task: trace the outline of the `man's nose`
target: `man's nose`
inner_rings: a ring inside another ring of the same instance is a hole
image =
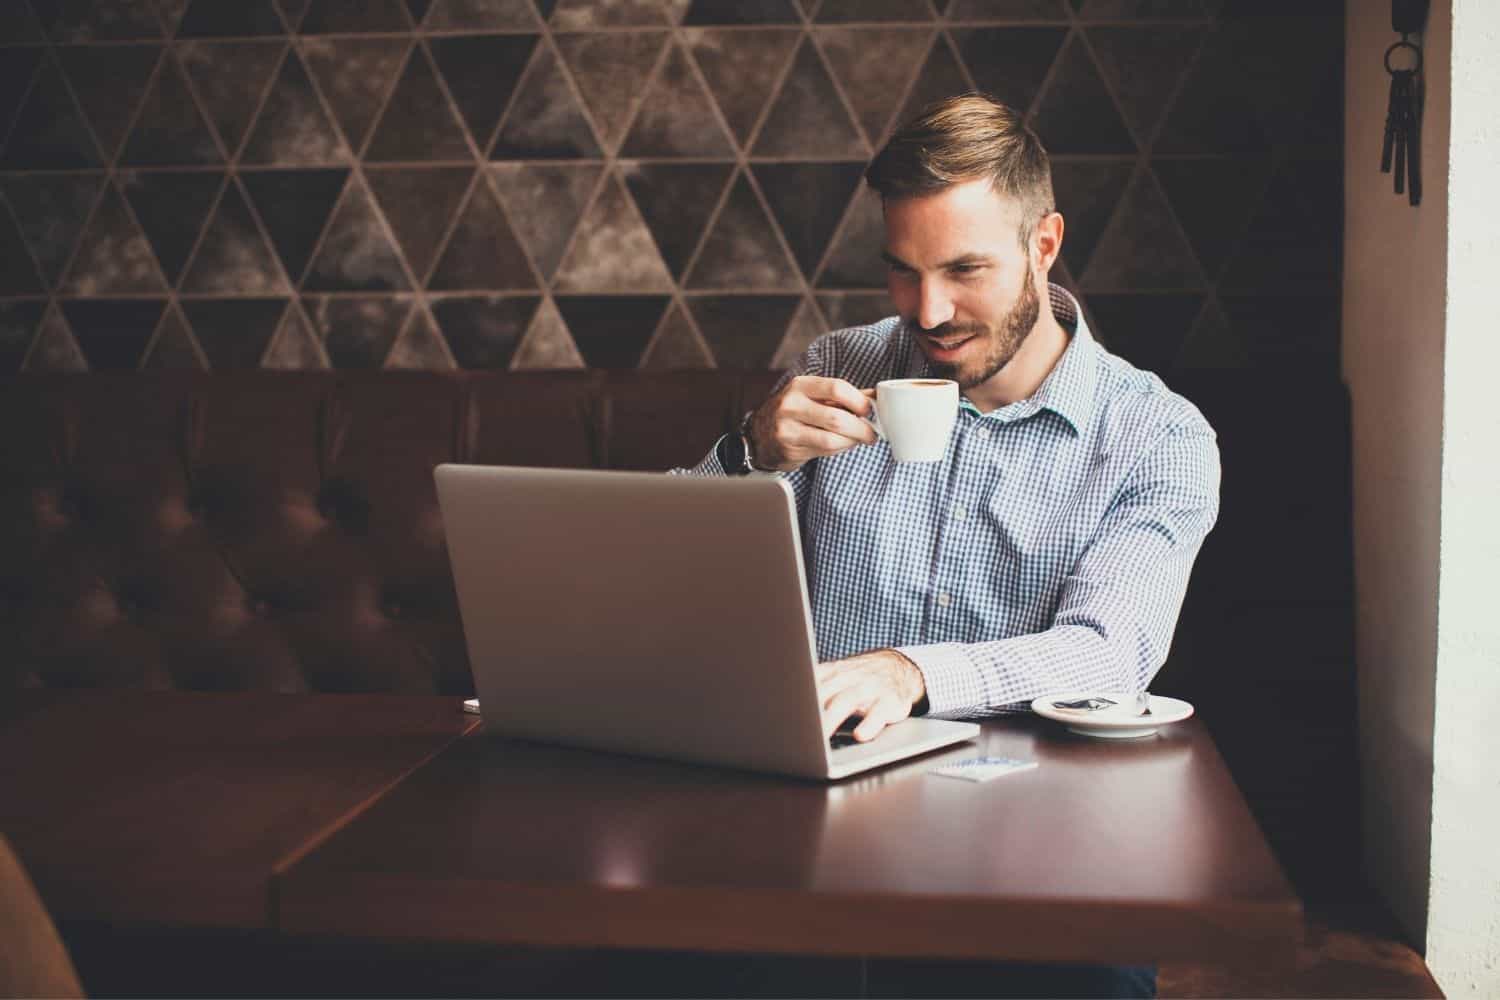
[[[928,279],[922,281],[920,286],[917,319],[922,329],[931,330],[952,320],[954,313],[952,301],[942,288],[940,282]]]

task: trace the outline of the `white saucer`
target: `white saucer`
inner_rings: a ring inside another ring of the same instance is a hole
[[[1137,738],[1154,734],[1160,726],[1189,718],[1194,712],[1193,706],[1186,701],[1159,695],[1150,696],[1150,716],[1142,716],[1134,714],[1134,695],[1105,692],[1062,691],[1049,694],[1034,700],[1030,706],[1036,714],[1061,723],[1071,732],[1098,738]],[[1116,706],[1090,711],[1055,708],[1053,702],[1082,700],[1089,697],[1106,698],[1117,702]]]

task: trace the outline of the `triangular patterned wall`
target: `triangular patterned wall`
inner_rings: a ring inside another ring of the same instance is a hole
[[[1102,339],[1145,367],[1331,365],[1337,361],[1342,154],[1342,4],[1313,0],[361,0],[5,0],[0,6],[0,372],[178,367],[780,367],[820,331],[886,314],[878,207],[861,188],[860,171],[893,126],[930,98],[981,87],[1025,108],[1053,154],[1067,238],[1054,278],[1079,292]]]

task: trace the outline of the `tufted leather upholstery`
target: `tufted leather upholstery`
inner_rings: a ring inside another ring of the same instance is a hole
[[[442,461],[648,469],[695,462],[742,409],[763,397],[774,375],[706,372],[556,374],[313,373],[19,377],[0,386],[0,686],[112,686],[158,689],[469,692],[471,688],[431,473]]]

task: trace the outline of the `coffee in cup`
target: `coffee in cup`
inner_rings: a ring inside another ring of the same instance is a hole
[[[944,458],[958,409],[959,389],[956,381],[924,378],[887,380],[877,383],[873,424],[889,445],[893,458],[899,462],[937,462]]]

